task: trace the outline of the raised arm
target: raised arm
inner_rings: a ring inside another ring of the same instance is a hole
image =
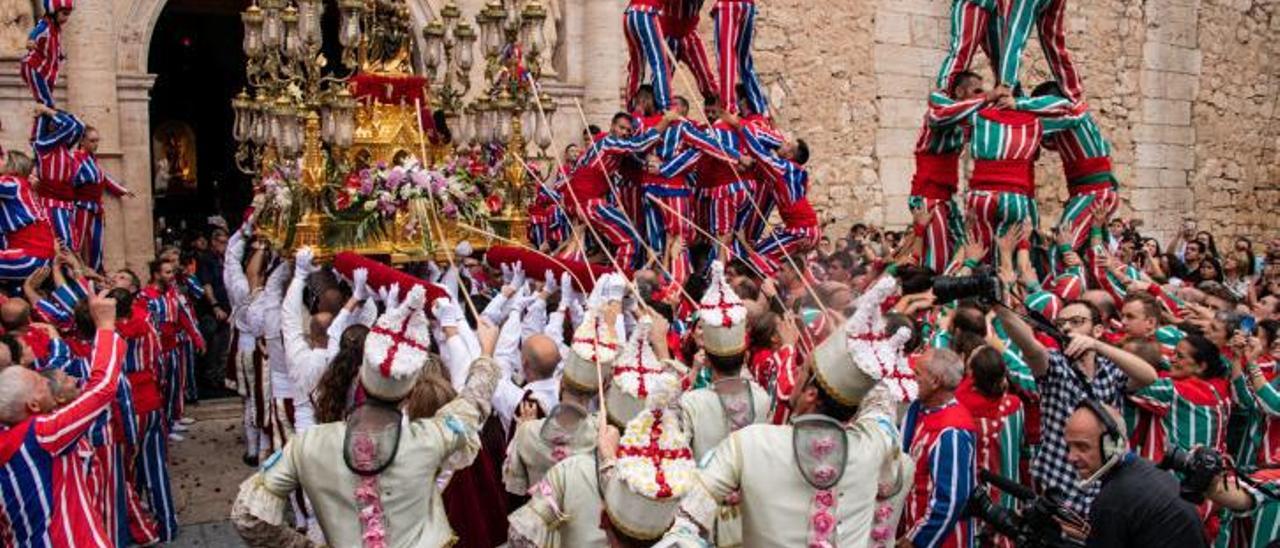
[[[236,307],[243,306],[248,300],[251,293],[249,282],[242,265],[246,244],[246,239],[249,234],[251,221],[246,221],[243,226],[228,238],[227,246],[224,256],[223,280],[231,306]]]
[[[932,92],[929,97],[926,115],[926,122],[930,127],[937,128],[954,126],[967,120],[987,103],[987,97],[983,95],[961,101],[954,100],[940,92]]]
[[[995,310],[1000,321],[1004,325],[1006,332],[1010,339],[1021,351],[1025,362],[1036,377],[1041,377],[1047,374],[1049,370],[1049,359],[1047,350],[1035,337],[1034,333],[1030,326],[1020,317],[1004,306],[996,306]]]
[[[33,426],[39,444],[47,451],[53,454],[59,454],[74,447],[77,440],[95,421],[98,416],[109,408],[116,395],[126,344],[115,332],[115,300],[96,296],[90,302],[90,310],[97,328],[94,342],[90,375],[81,394],[69,403],[51,413],[36,418]]]

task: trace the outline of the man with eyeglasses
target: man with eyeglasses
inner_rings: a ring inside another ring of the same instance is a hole
[[[1014,343],[1022,350],[1026,362],[1034,374],[1040,389],[1042,417],[1042,444],[1032,463],[1031,473],[1039,490],[1058,489],[1067,497],[1067,505],[1077,512],[1086,513],[1098,490],[1098,485],[1079,486],[1078,477],[1070,462],[1064,437],[1064,427],[1067,420],[1084,399],[1089,398],[1110,405],[1119,407],[1126,392],[1136,391],[1157,380],[1156,370],[1142,358],[1099,340],[1105,330],[1099,310],[1090,303],[1076,300],[1065,305],[1054,320],[1055,326],[1070,338],[1065,349],[1047,349],[1035,337],[1030,327],[1019,317],[1004,307],[996,307],[997,313]]]

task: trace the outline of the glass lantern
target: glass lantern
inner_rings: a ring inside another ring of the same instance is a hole
[[[429,75],[434,75],[438,66],[442,63],[441,48],[444,40],[445,30],[443,23],[437,19],[430,22],[423,30],[423,34],[425,42],[424,53],[423,59]]]
[[[281,3],[279,0],[262,0],[263,20],[262,42],[264,47],[269,51],[278,48],[282,45],[284,38],[284,28],[280,9]]]
[[[526,4],[521,12],[521,29],[522,43],[531,51],[541,51],[542,41],[543,24],[546,18],[546,9],[536,0],[532,0]]]
[[[323,40],[321,23],[323,11],[323,3],[319,0],[296,0],[298,8],[299,22],[299,27],[303,41],[309,46],[313,46],[318,49]]]
[[[242,90],[232,100],[232,105],[234,114],[233,133],[233,137],[236,142],[243,143],[248,139],[251,126],[251,113],[252,103],[250,98],[246,91]]]
[[[298,10],[291,5],[282,12],[281,19],[284,29],[284,50],[287,57],[291,59],[298,60],[302,59],[303,55],[303,43],[299,24],[300,20]]]
[[[531,143],[535,136],[535,130],[537,129],[538,119],[536,107],[532,108],[528,108],[516,114],[521,119],[521,136],[526,144]]]
[[[345,89],[341,89],[334,100],[333,106],[334,114],[334,125],[335,129],[334,140],[339,147],[348,147],[352,145],[354,138],[355,114],[358,105],[356,99]]]
[[[556,107],[552,98],[548,94],[544,93],[537,97],[541,110],[537,119],[536,144],[544,153],[552,144],[552,125],[553,117]]]
[[[465,22],[460,22],[456,30],[455,34],[457,41],[456,47],[458,63],[458,67],[465,73],[469,72],[473,65],[473,47],[476,39],[476,35],[475,31],[471,25]]]
[[[440,12],[440,16],[443,21],[444,29],[446,32],[446,36],[452,36],[455,30],[461,15],[461,11],[453,0],[448,0],[442,8]]]
[[[262,10],[255,4],[246,9],[241,15],[244,35],[243,40],[243,48],[247,57],[254,58],[258,56],[262,51],[262,35],[264,18]]]
[[[339,0],[340,16],[339,41],[342,46],[348,48],[357,45],[361,36],[361,17],[364,11],[364,0]]]

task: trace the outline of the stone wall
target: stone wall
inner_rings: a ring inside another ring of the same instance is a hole
[[[1280,55],[1274,37],[1280,29],[1278,4],[1262,0],[1072,0],[1068,6],[1068,47],[1084,76],[1087,100],[1114,147],[1115,170],[1122,181],[1122,212],[1142,218],[1156,234],[1169,236],[1185,214],[1201,219],[1218,234],[1258,234],[1280,228],[1280,219],[1272,213],[1280,201],[1279,120],[1280,73],[1274,67]],[[761,3],[756,52],[761,75],[774,98],[780,123],[813,144],[814,202],[842,227],[858,219],[901,226],[909,221],[904,204],[913,167],[912,149],[923,111],[923,103],[944,52],[948,36],[950,1],[918,0],[824,2],[818,10],[812,2],[778,0]],[[1048,152],[1039,164],[1038,178],[1043,219],[1056,221],[1065,192],[1057,155]],[[1032,85],[1049,77],[1035,40],[1028,47],[1022,80]],[[974,65],[985,70],[986,60],[979,56]]]

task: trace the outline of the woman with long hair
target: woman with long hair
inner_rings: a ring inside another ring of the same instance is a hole
[[[364,358],[364,344],[370,328],[360,324],[349,326],[342,334],[337,353],[311,395],[315,416],[316,424],[340,421],[357,405],[359,397],[357,377]]]
[[[1222,283],[1239,299],[1244,300],[1248,295],[1251,282],[1254,274],[1252,254],[1248,251],[1232,250],[1224,259],[1222,272],[1223,276]]]

